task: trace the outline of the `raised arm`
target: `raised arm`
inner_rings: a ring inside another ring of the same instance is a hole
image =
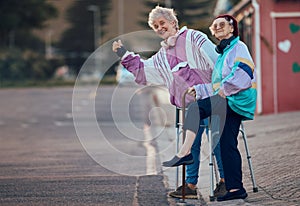
[[[121,56],[121,64],[130,72],[135,76],[135,81],[139,84],[145,85],[148,84],[164,85],[164,82],[155,66],[154,67],[153,57],[149,58],[150,59],[145,60],[140,57],[140,55],[135,54],[132,52],[127,51],[120,40],[113,42],[112,49],[120,58]]]

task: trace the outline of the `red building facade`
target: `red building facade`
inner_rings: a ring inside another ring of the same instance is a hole
[[[244,0],[230,11],[229,13],[236,17],[239,22],[240,34],[242,40],[248,45],[256,64],[258,81],[257,87],[258,91],[257,113],[262,114],[277,113],[291,111],[300,110],[300,88],[299,90],[300,82],[300,0]]]

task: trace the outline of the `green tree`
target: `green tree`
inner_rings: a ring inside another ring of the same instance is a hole
[[[66,58],[66,63],[77,73],[78,73],[82,65],[88,56],[93,52],[95,48],[94,35],[94,23],[99,22],[100,25],[95,25],[101,28],[101,36],[105,35],[105,32],[102,26],[106,24],[107,14],[109,13],[111,6],[111,2],[106,0],[77,0],[67,12],[66,16],[67,20],[71,23],[71,28],[64,33],[63,36],[57,46]],[[88,8],[92,5],[94,9],[99,9],[99,19],[94,19],[94,12],[98,12],[96,10],[92,11]],[[98,42],[99,44],[100,38]],[[100,44],[97,45],[100,46]]]
[[[0,0],[0,46],[3,47],[28,47],[36,40],[30,32],[32,29],[39,28],[43,28],[45,21],[49,19],[57,16],[57,12],[56,8],[45,0],[22,0],[24,1],[16,0]]]
[[[56,8],[48,1],[44,0],[0,0],[0,82],[7,82],[12,83],[17,81],[36,80],[45,80],[49,79],[53,76],[55,69],[63,63],[60,59],[55,59],[47,60],[43,54],[44,48],[44,43],[37,37],[32,34],[32,29],[39,29],[44,27],[46,20],[56,17],[58,12]]]
[[[56,68],[62,63],[58,59],[46,60],[43,54],[38,53],[31,50],[22,51],[16,48],[10,49],[4,49],[0,50],[0,81],[13,81],[36,80],[46,80],[53,76]]]

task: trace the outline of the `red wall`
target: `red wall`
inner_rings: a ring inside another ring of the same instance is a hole
[[[290,0],[279,1],[267,0],[259,0],[260,9],[261,31],[260,33],[261,37],[261,57],[262,89],[262,110],[263,114],[296,110],[300,110],[300,98],[296,97],[300,94],[299,88],[300,78],[300,70],[298,73],[298,64],[300,68],[300,45],[299,41],[300,37],[300,31],[292,33],[290,27],[295,31],[298,26],[300,27],[300,17],[279,18],[271,19],[271,12],[300,12],[300,1]],[[278,48],[278,42],[284,42],[284,40],[290,41],[291,46],[283,52],[283,51]],[[275,35],[273,33],[276,28]]]
[[[298,98],[300,92],[299,88],[300,78],[300,40],[299,42],[300,34],[300,17],[294,18],[290,17],[288,18],[280,18],[276,19],[276,37],[277,51],[276,55],[277,65],[277,85],[278,91],[277,90],[278,102],[277,100],[278,107],[278,111],[282,112],[294,110],[300,110],[300,98]]]

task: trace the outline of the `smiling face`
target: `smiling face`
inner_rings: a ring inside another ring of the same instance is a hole
[[[166,18],[162,17],[157,17],[153,22],[152,27],[156,34],[160,37],[165,40],[169,38],[171,36],[175,35],[177,31],[176,27],[176,23],[174,21],[172,22],[168,21]]]
[[[233,34],[234,29],[232,25],[231,25],[229,21],[228,21],[224,18],[218,18],[214,20],[214,21],[210,27],[211,32],[217,39],[221,40],[230,38]]]

